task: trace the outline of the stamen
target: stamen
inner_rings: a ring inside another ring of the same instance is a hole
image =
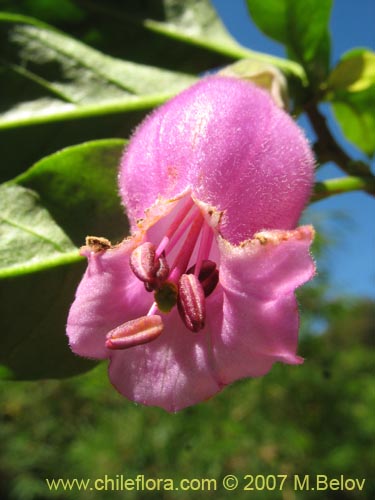
[[[185,233],[186,229],[191,226],[192,223],[197,216],[198,212],[199,214],[199,209],[195,206],[191,214],[186,218],[170,240],[169,244],[167,246],[168,252],[171,252],[176,245],[180,240],[181,236]]]
[[[146,290],[149,291],[155,290],[161,286],[162,282],[166,280],[169,274],[169,267],[164,253],[157,259],[155,259],[155,246],[149,242],[145,242],[132,251],[129,262],[132,270],[136,277],[145,283]]]
[[[164,251],[155,263],[155,266],[159,266],[155,274],[154,278],[149,279],[148,281],[144,283],[146,291],[150,292],[159,289],[163,284],[168,277],[170,271]]]
[[[145,242],[133,250],[130,256],[130,266],[133,272],[141,281],[148,282],[154,279],[156,273],[159,268],[159,261],[155,262],[155,246],[149,242]]]
[[[125,349],[150,342],[158,337],[162,332],[164,328],[162,318],[158,315],[151,315],[149,316],[145,316],[129,321],[121,325],[110,331],[107,335],[105,344],[107,348],[114,350],[121,349]]]
[[[151,307],[147,314],[147,316],[151,316],[155,314],[158,310],[158,306],[156,302],[154,302]]]
[[[188,196],[187,200],[185,200],[181,208],[174,219],[160,243],[156,251],[156,259],[160,256],[169,244],[171,238],[182,222],[194,204],[193,200],[192,200],[191,196]]]
[[[203,215],[199,212],[195,217],[190,229],[182,246],[175,260],[170,274],[168,280],[176,283],[180,277],[185,271],[189,262],[203,224]]]
[[[170,271],[166,258],[164,251],[158,258],[159,267],[156,273],[155,277],[158,282],[162,282],[166,280],[168,276]]]
[[[201,264],[201,269],[198,276],[198,279],[204,291],[205,298],[207,297],[213,292],[217,285],[219,280],[219,272],[217,268],[216,263],[210,260],[203,260]],[[195,265],[188,269],[187,274],[194,274],[196,277],[196,265]]]
[[[201,239],[199,248],[194,273],[198,277],[202,266],[202,262],[208,258],[210,251],[213,239],[213,232],[208,224],[204,224],[201,236]]]
[[[130,257],[130,266],[135,275],[144,283],[147,291],[155,291],[154,302],[146,316],[128,322],[112,330],[107,336],[106,346],[111,349],[123,349],[148,342],[159,336],[163,329],[163,323],[159,313],[169,313],[176,304],[180,315],[186,327],[192,331],[197,332],[204,328],[206,311],[205,306],[205,299],[215,288],[218,282],[218,272],[215,262],[208,260],[213,239],[213,232],[210,226],[204,223],[204,217],[190,196],[184,203],[157,248],[150,242],[143,243],[133,251]],[[186,231],[186,236],[178,251],[170,272],[166,257],[166,250],[171,251]],[[186,271],[189,262],[199,239],[201,233],[196,264]]]
[[[205,298],[202,286],[197,277],[193,274],[183,274],[180,279],[178,285],[179,289],[178,300],[177,304],[180,315],[184,323],[189,330],[196,332],[204,328],[205,322],[205,316],[206,312],[205,307]]]

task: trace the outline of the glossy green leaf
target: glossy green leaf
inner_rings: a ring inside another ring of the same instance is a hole
[[[68,36],[32,19],[10,14],[0,14],[0,156],[8,159],[0,167],[0,181],[13,177],[39,158],[68,145],[86,140],[109,136],[126,137],[149,109],[159,104],[196,80],[193,76],[109,57]]]
[[[304,73],[301,67],[291,61],[252,51],[238,44],[228,32],[216,12],[210,0],[187,0],[183,2],[172,0],[149,0],[122,2],[115,0],[89,0],[74,0],[75,13],[67,4],[69,0],[57,0],[59,13],[47,10],[36,2],[30,4],[29,0],[20,0],[16,5],[10,0],[3,0],[10,11],[31,15],[43,20],[50,22],[88,44],[111,55],[143,64],[196,74],[228,63],[234,59],[250,57],[275,65],[287,73],[303,79]]]
[[[247,0],[248,9],[255,23],[265,34],[286,46],[289,56],[303,65],[312,83],[319,83],[328,73],[329,64],[330,44],[328,26],[332,4],[332,0],[253,0]]]
[[[209,0],[187,0],[183,2],[172,0],[149,0],[120,2],[116,0],[89,0],[75,0],[74,6],[77,10],[68,17],[62,18],[58,8],[48,11],[34,1],[31,6],[29,0],[21,0],[16,4],[11,0],[5,0],[8,10],[32,16],[52,23],[67,32],[102,51],[118,57],[149,65],[163,67],[190,73],[198,73],[212,67],[222,65],[228,62],[228,57],[238,57],[237,51],[243,50],[228,33]],[[57,0],[59,4],[66,4],[66,0]]]
[[[147,0],[140,2],[128,2],[88,0],[74,2],[75,9],[65,0],[58,0],[61,10],[57,16],[42,2],[2,0],[7,11],[39,15],[42,19],[54,22],[77,37],[80,41],[37,20],[17,14],[0,13],[0,94],[2,98],[0,105],[0,157],[8,159],[0,166],[0,182],[12,178],[40,158],[72,144],[108,137],[127,137],[148,111],[198,79],[195,75],[243,57],[248,57],[275,65],[298,82],[305,79],[304,69],[294,62],[251,51],[237,44],[226,31],[209,0],[189,0],[183,3],[172,0]],[[110,53],[111,57],[93,49],[88,44]]]
[[[64,264],[66,260],[78,261],[77,250],[71,240],[56,223],[48,212],[43,206],[37,193],[17,185],[7,184],[0,186],[0,277],[22,274],[29,270],[37,269],[41,266],[46,267],[62,261]]]
[[[328,80],[328,90],[335,92],[345,90],[349,92],[357,92],[362,91],[375,84],[375,53],[369,50],[363,49],[354,49],[344,55],[331,73]]]
[[[101,235],[117,241],[122,239],[128,228],[118,194],[117,181],[117,171],[120,158],[125,144],[125,140],[108,140],[94,141],[67,148],[43,159],[13,181],[18,185],[31,189],[38,193],[42,202],[54,219],[63,229],[76,246],[82,245],[87,234]]]
[[[29,379],[69,376],[91,368],[93,363],[72,355],[65,334],[66,319],[77,286],[86,266],[84,259],[79,255],[77,246],[83,244],[86,234],[109,237],[118,241],[127,235],[127,221],[117,194],[117,168],[125,141],[115,140],[93,142],[69,148],[42,160],[16,179],[0,186],[0,300],[2,305],[0,347],[0,377],[6,378]]]
[[[32,19],[2,14],[0,18],[1,59],[2,81],[3,88],[13,82],[13,88],[1,94],[9,98],[2,102],[2,113],[0,117],[0,128],[10,128],[18,126],[105,114],[116,113],[133,109],[148,108],[163,101],[195,80],[192,76],[116,59],[105,55],[70,37]]]
[[[362,151],[371,157],[375,152],[375,84],[366,89],[358,92],[342,92],[334,94],[332,105],[335,116],[346,138],[355,145]]]
[[[92,369],[95,363],[74,356],[70,351],[65,333],[66,317],[76,289],[85,267],[84,262],[72,262],[68,264],[61,264],[55,267],[46,268],[35,273],[24,274],[0,279],[0,299],[2,305],[0,347],[0,377],[18,379],[59,378],[70,376]]]

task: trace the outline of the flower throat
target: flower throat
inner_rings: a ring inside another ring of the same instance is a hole
[[[189,195],[184,201],[157,247],[148,240],[134,249],[130,256],[130,267],[135,276],[143,283],[147,292],[154,293],[154,302],[147,315],[127,322],[110,331],[107,335],[106,346],[111,349],[124,349],[152,341],[162,333],[164,327],[162,319],[158,312],[169,313],[176,304],[180,316],[186,327],[194,333],[204,329],[206,313],[205,300],[214,290],[219,280],[219,275],[216,263],[208,259],[213,241],[213,232],[211,228],[204,220],[203,214]],[[197,248],[196,263],[188,268],[193,252]],[[172,263],[168,261],[172,252],[180,244]]]

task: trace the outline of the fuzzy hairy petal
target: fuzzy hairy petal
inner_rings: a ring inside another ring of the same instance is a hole
[[[312,278],[316,268],[308,250],[315,232],[309,225],[292,231],[271,231],[258,234],[255,238],[235,248],[223,239],[219,243],[221,254],[220,281],[223,292],[221,305],[216,305],[216,311],[206,311],[212,331],[212,343],[218,378],[224,385],[243,377],[264,375],[276,361],[297,365],[303,361],[296,353],[297,348],[299,320],[297,303],[294,294],[296,288]]]
[[[134,229],[136,220],[143,217],[145,211],[160,196],[172,198],[189,189],[197,199],[224,212],[220,222],[220,230],[225,239],[235,244],[253,236],[255,232],[265,229],[290,229],[294,227],[310,195],[313,181],[314,160],[309,146],[301,130],[287,113],[277,107],[267,93],[251,83],[228,77],[211,76],[203,79],[152,113],[138,128],[123,156],[119,176],[120,192]]]
[[[109,352],[105,345],[106,334],[119,325],[129,320],[145,314],[152,303],[152,295],[147,293],[142,282],[135,277],[129,265],[129,257],[136,245],[140,243],[139,239],[129,238],[118,246],[104,252],[94,253],[84,247],[83,252],[88,258],[88,267],[76,292],[75,300],[71,307],[67,324],[67,332],[71,349],[77,354],[85,357],[101,359],[108,357]]]
[[[207,399],[220,390],[212,366],[212,360],[208,333],[205,329],[197,333],[193,333],[184,326],[175,308],[171,313],[162,317],[165,326],[163,334],[152,343],[138,346],[126,351],[118,351],[111,353],[110,360],[109,376],[112,383],[120,393],[129,399],[142,404],[161,407],[170,412],[174,412],[195,404]]]

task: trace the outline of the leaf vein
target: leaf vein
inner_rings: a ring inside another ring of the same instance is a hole
[[[65,251],[60,245],[49,238],[35,231],[28,227],[18,223],[3,216],[1,216],[0,220],[5,223],[9,225],[27,233],[33,236],[38,239],[42,240],[51,245],[56,250],[61,253],[65,253]]]

